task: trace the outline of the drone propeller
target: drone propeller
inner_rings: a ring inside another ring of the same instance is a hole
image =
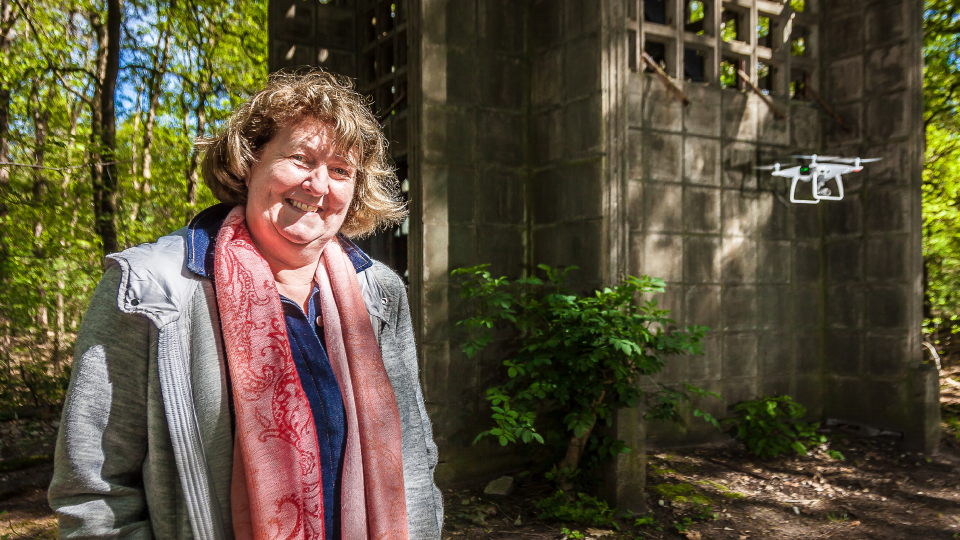
[[[759,170],[778,170],[782,167],[781,166],[778,162],[778,164],[765,166],[757,166],[756,169]]]
[[[822,162],[846,163],[850,164],[861,163],[869,163],[879,161],[883,158],[854,158],[832,157],[819,157],[818,159]]]
[[[835,156],[824,156],[815,154],[813,155],[794,155],[793,157],[798,159],[815,160],[818,162],[829,161],[836,161],[846,159],[841,157]]]

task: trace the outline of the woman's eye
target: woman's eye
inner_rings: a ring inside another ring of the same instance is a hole
[[[300,155],[293,155],[292,157],[295,161],[302,162],[304,161],[304,156]]]

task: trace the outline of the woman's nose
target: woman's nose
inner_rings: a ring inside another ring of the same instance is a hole
[[[329,190],[329,184],[330,180],[329,176],[329,172],[326,165],[321,165],[312,171],[310,175],[303,181],[302,185],[303,189],[317,196],[322,196],[327,194]]]

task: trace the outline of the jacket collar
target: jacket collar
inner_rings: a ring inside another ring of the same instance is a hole
[[[197,274],[212,279],[213,273],[216,238],[223,222],[234,206],[224,203],[220,203],[203,210],[193,218],[187,228],[186,242],[187,246],[187,268]],[[343,234],[338,233],[336,239],[349,257],[358,274],[372,266],[373,262],[366,254]]]

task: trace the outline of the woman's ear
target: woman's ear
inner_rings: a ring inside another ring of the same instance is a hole
[[[257,166],[260,161],[263,152],[262,147],[253,153],[253,158],[252,162],[247,165],[245,174],[242,179],[245,186],[249,191],[251,179],[253,175],[254,170]]]

